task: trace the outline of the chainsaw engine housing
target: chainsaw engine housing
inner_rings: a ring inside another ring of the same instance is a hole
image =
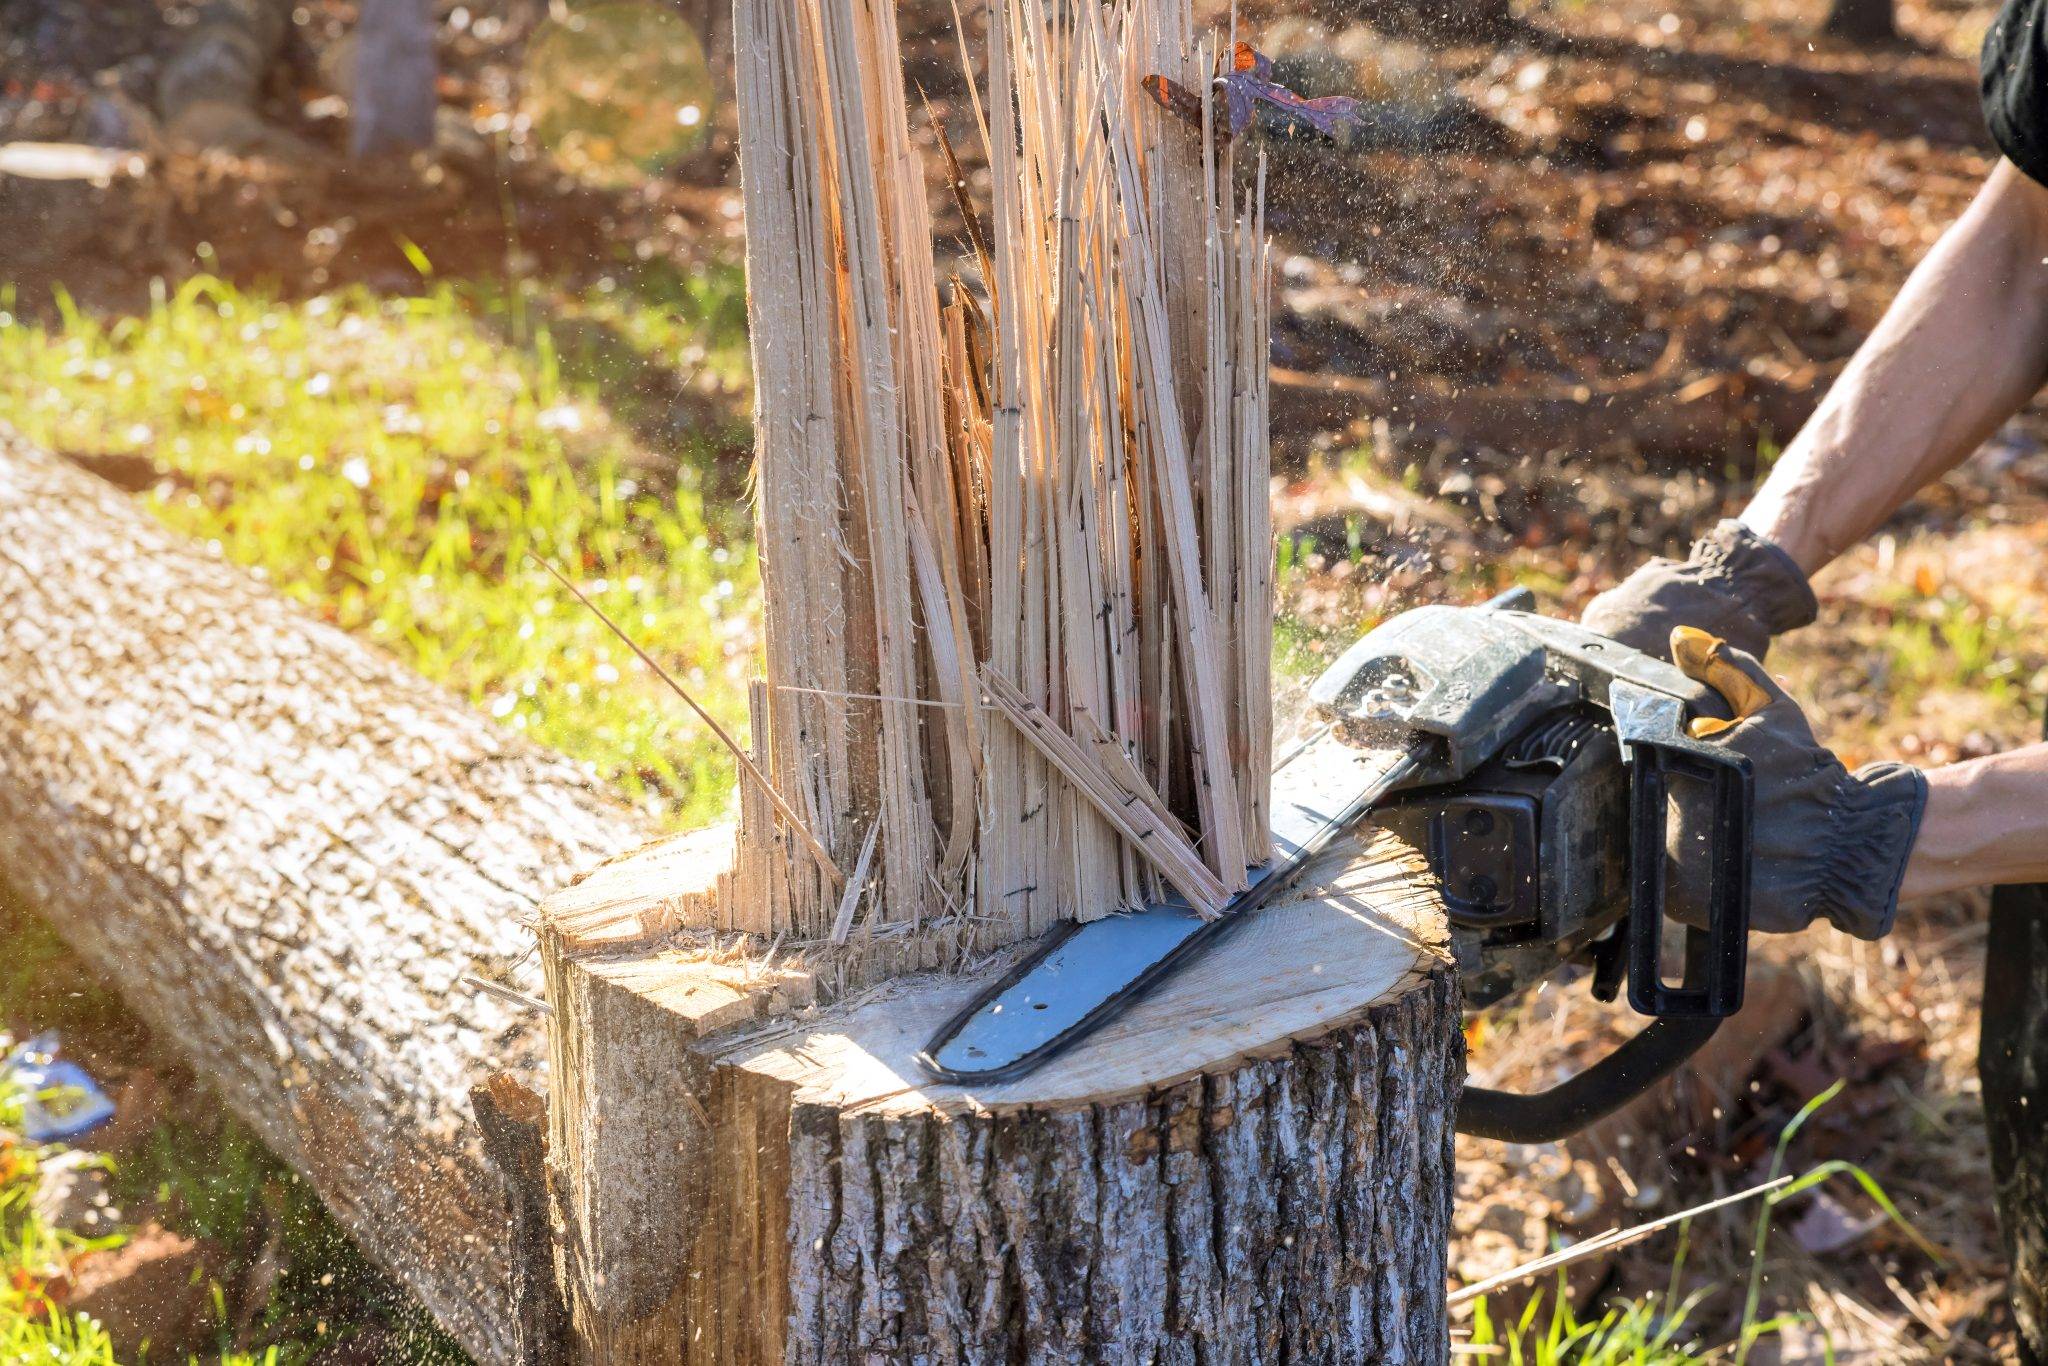
[[[1581,704],[1544,714],[1461,782],[1405,791],[1382,803],[1374,820],[1424,851],[1444,895],[1468,1004],[1488,1005],[1546,977],[1619,924],[1629,910],[1627,774],[1613,730],[1599,710]]]

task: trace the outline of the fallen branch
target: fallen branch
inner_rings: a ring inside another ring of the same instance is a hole
[[[1503,1287],[1533,1278],[1583,1259],[1630,1244],[1666,1228],[1709,1212],[1766,1195],[1794,1181],[1796,1176],[1789,1174],[1752,1187],[1637,1226],[1612,1230],[1450,1293],[1447,1305],[1454,1307],[1477,1299]]]

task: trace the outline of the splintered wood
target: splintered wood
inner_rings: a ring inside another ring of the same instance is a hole
[[[720,914],[724,927],[835,942],[926,932],[935,963],[1041,931],[1062,918],[1091,919],[1157,894],[1164,879],[1202,907],[1217,907],[1266,853],[1271,618],[1267,424],[1268,270],[1260,168],[1240,177],[1227,141],[1167,118],[1140,88],[1152,73],[1207,91],[1219,35],[1197,34],[1187,0],[987,0],[973,114],[991,174],[989,203],[973,204],[942,134],[942,161],[967,217],[975,267],[940,281],[922,163],[911,139],[891,0],[737,0],[736,37],[753,347],[767,680],[754,696],[754,760],[852,882],[841,885],[766,793],[742,793],[740,853]]]

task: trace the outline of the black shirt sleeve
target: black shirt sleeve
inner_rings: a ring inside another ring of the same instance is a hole
[[[2048,0],[2006,0],[1984,39],[1980,67],[1980,85],[1983,111],[1989,131],[2000,152],[2037,183],[2048,184]]]

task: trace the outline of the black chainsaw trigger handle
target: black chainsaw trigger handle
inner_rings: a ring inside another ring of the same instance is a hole
[[[1619,726],[1630,764],[1630,845],[1631,890],[1628,937],[1630,1005],[1640,1013],[1657,1017],[1725,1018],[1739,1010],[1743,999],[1750,910],[1750,874],[1754,780],[1748,759],[1724,747],[1695,740],[1681,730],[1682,712],[1676,707],[1659,707],[1653,719],[1641,710]],[[1662,935],[1669,904],[1667,854],[1673,777],[1706,794],[1705,827],[1677,857],[1687,880],[1706,887],[1705,926],[1686,929],[1682,982],[1670,985],[1661,972]]]
[[[1708,1041],[1721,1025],[1719,1017],[1672,1017],[1655,1020],[1598,1062],[1550,1090],[1526,1095],[1468,1085],[1462,1093],[1455,1125],[1457,1132],[1485,1139],[1528,1144],[1557,1141],[1610,1114],[1676,1070]]]

